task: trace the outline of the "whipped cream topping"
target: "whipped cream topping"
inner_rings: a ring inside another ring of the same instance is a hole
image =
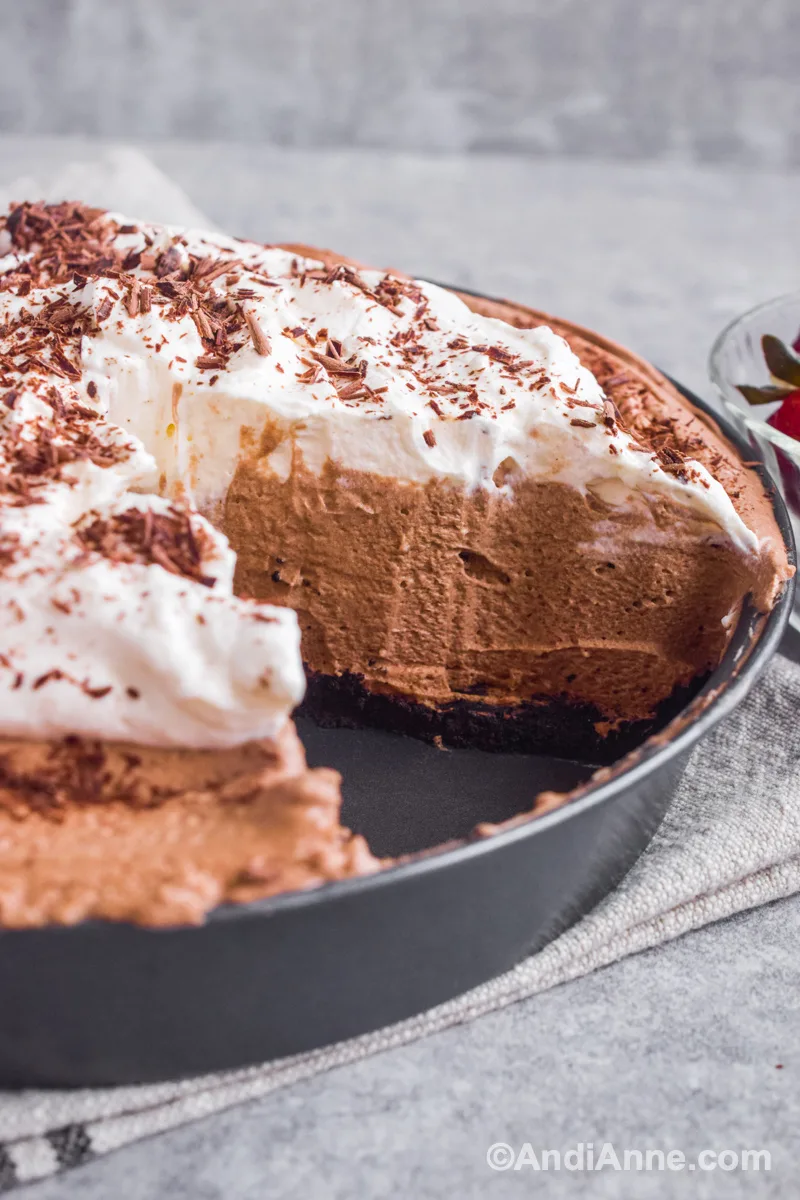
[[[104,417],[103,404],[81,369],[82,346],[91,344],[102,286],[81,280],[38,287],[18,267],[25,257],[12,254],[0,262],[0,556],[0,733],[33,738],[74,734],[153,745],[219,748],[278,734],[305,691],[297,621],[293,611],[249,602],[232,595],[234,556],[225,538],[197,513],[152,493],[158,486],[158,464],[141,439]]]
[[[174,251],[183,266],[195,261],[230,264],[210,285],[210,296],[238,305],[246,319],[229,355],[215,356],[194,309],[165,321],[163,306],[131,316],[124,296],[116,296],[112,281],[98,280],[88,298],[96,310],[111,302],[111,311],[81,352],[84,379],[95,383],[101,404],[112,420],[141,439],[155,455],[164,488],[208,509],[223,498],[246,446],[274,445],[261,467],[286,479],[298,453],[307,468],[319,474],[326,461],[408,482],[423,483],[436,478],[510,494],[516,473],[595,491],[611,503],[624,504],[633,490],[667,496],[723,532],[743,551],[756,551],[757,539],[737,514],[725,490],[701,464],[652,453],[619,424],[597,381],[581,364],[564,339],[545,326],[524,330],[471,312],[456,295],[427,282],[399,280],[384,272],[328,267],[280,248],[244,243],[220,235],[143,226],[114,243],[135,255],[150,239],[156,252]]]
[[[699,463],[639,445],[563,339],[547,328],[521,329],[472,313],[456,296],[433,285],[342,265],[331,269],[312,259],[218,235],[140,224],[76,205],[22,206],[0,222],[0,632],[0,733],[36,736],[73,732],[159,745],[222,746],[274,733],[303,694],[303,678],[295,613],[237,599],[231,594],[232,556],[225,541],[196,511],[215,512],[243,456],[258,454],[259,468],[286,478],[298,460],[317,474],[328,461],[413,484],[437,479],[511,495],[518,474],[565,483],[623,506],[637,493],[668,496],[746,553],[758,550],[758,540],[737,514],[726,492]]]

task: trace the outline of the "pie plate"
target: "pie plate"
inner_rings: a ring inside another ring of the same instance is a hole
[[[505,972],[578,920],[618,883],[646,846],[664,815],[694,745],[739,704],[778,647],[792,607],[793,580],[768,617],[746,608],[722,662],[687,706],[651,738],[594,779],[591,764],[531,756],[495,755],[473,750],[443,751],[405,737],[377,731],[324,730],[302,721],[298,724],[312,765],[333,765],[343,774],[344,822],[366,835],[375,854],[409,857],[375,875],[214,911],[202,926],[156,930],[101,921],[0,934],[0,1086],[131,1084],[233,1068],[309,1050],[400,1021]],[[568,803],[538,818],[510,819],[529,810],[539,790],[578,791]],[[780,530],[794,563],[791,526],[781,497],[762,468]],[[747,460],[754,451],[726,420],[718,423]],[[491,837],[470,836],[477,822],[511,822]],[[714,415],[698,398],[684,393],[704,413]]]

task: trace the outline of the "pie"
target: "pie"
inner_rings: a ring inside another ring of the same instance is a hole
[[[308,768],[290,716],[300,702],[319,723],[380,727],[453,746],[551,753],[603,763],[652,730],[719,663],[746,602],[768,612],[791,572],[765,487],[719,430],[650,365],[606,339],[511,303],[471,297],[303,246],[264,247],[221,235],[153,226],[74,203],[17,205],[0,223],[0,924],[22,926],[102,916],[158,924],[200,920],[213,906],[380,869],[363,839],[340,827],[337,773]]]

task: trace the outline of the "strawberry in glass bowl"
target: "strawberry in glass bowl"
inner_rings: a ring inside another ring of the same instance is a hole
[[[749,442],[758,448],[771,475],[781,489],[792,519],[796,539],[800,544],[800,291],[757,306],[736,319],[723,330],[712,347],[709,364],[710,375],[722,399],[726,413]],[[800,631],[800,610],[796,599],[792,623]]]

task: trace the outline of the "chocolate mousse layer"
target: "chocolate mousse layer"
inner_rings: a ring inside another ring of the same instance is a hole
[[[285,484],[255,462],[241,466],[228,494],[224,527],[237,554],[236,590],[272,602],[292,605],[298,615],[310,681],[306,710],[327,723],[397,725],[422,736],[498,749],[543,750],[578,757],[602,758],[602,734],[627,723],[640,728],[666,699],[717,665],[744,596],[754,584],[745,562],[726,542],[709,540],[709,530],[687,510],[662,499],[644,498],[620,511],[602,498],[558,484],[519,480],[511,498],[458,489],[438,481],[421,487],[328,466],[319,478],[297,465]]]
[[[304,752],[291,722],[275,742],[250,743],[227,751],[179,751],[70,739],[59,743],[11,741],[0,742],[0,927],[21,928],[50,923],[73,924],[92,916],[158,926],[200,923],[209,910],[225,902],[241,902],[374,871],[380,867],[363,840],[340,826],[339,774],[328,769],[307,769]]]

